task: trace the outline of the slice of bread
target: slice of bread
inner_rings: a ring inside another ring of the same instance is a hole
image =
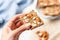
[[[37,14],[36,11],[35,13],[33,9],[30,13],[26,13],[28,14],[24,16],[19,19],[21,20],[25,23],[30,23],[32,27],[30,28],[33,29],[40,26],[44,24],[43,22]]]
[[[41,9],[43,14],[43,15],[48,16],[54,16],[52,17],[56,16],[59,16],[60,14],[60,1],[58,0],[37,0],[37,7]]]
[[[48,6],[59,5],[60,5],[60,4],[59,0],[37,0],[37,5],[40,9],[41,8]]]
[[[43,9],[42,8],[42,13],[47,16],[58,16],[60,13],[60,6],[50,6],[52,7],[47,7]]]

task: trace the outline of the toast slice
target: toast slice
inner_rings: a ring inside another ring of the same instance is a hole
[[[59,5],[60,5],[60,4],[59,0],[37,0],[37,5],[40,9],[41,8],[48,6]]]
[[[60,6],[50,6],[52,7],[47,7],[43,9],[42,8],[42,13],[47,16],[58,16],[60,13]]]
[[[33,29],[40,26],[44,24],[43,22],[37,14],[36,11],[35,13],[33,9],[31,12],[27,13],[28,14],[24,16],[19,19],[21,20],[25,23],[30,23],[32,27],[30,28]]]

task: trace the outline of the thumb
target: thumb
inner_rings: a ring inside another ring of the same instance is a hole
[[[18,33],[22,33],[22,32],[31,28],[31,24],[30,23],[26,23],[28,24],[25,24],[21,26],[13,31],[13,35]]]

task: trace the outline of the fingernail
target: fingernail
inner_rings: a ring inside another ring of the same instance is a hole
[[[32,28],[31,24],[30,27],[29,25],[30,29]]]
[[[32,27],[31,23],[27,23],[29,24],[29,28],[31,29]]]
[[[27,23],[26,26],[30,29],[32,27],[30,23]]]

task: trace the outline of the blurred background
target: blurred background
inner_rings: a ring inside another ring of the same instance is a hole
[[[2,28],[4,24],[8,22],[8,20],[10,20],[14,15],[22,13],[25,8],[30,5],[35,1],[33,0],[0,0],[0,28]]]

